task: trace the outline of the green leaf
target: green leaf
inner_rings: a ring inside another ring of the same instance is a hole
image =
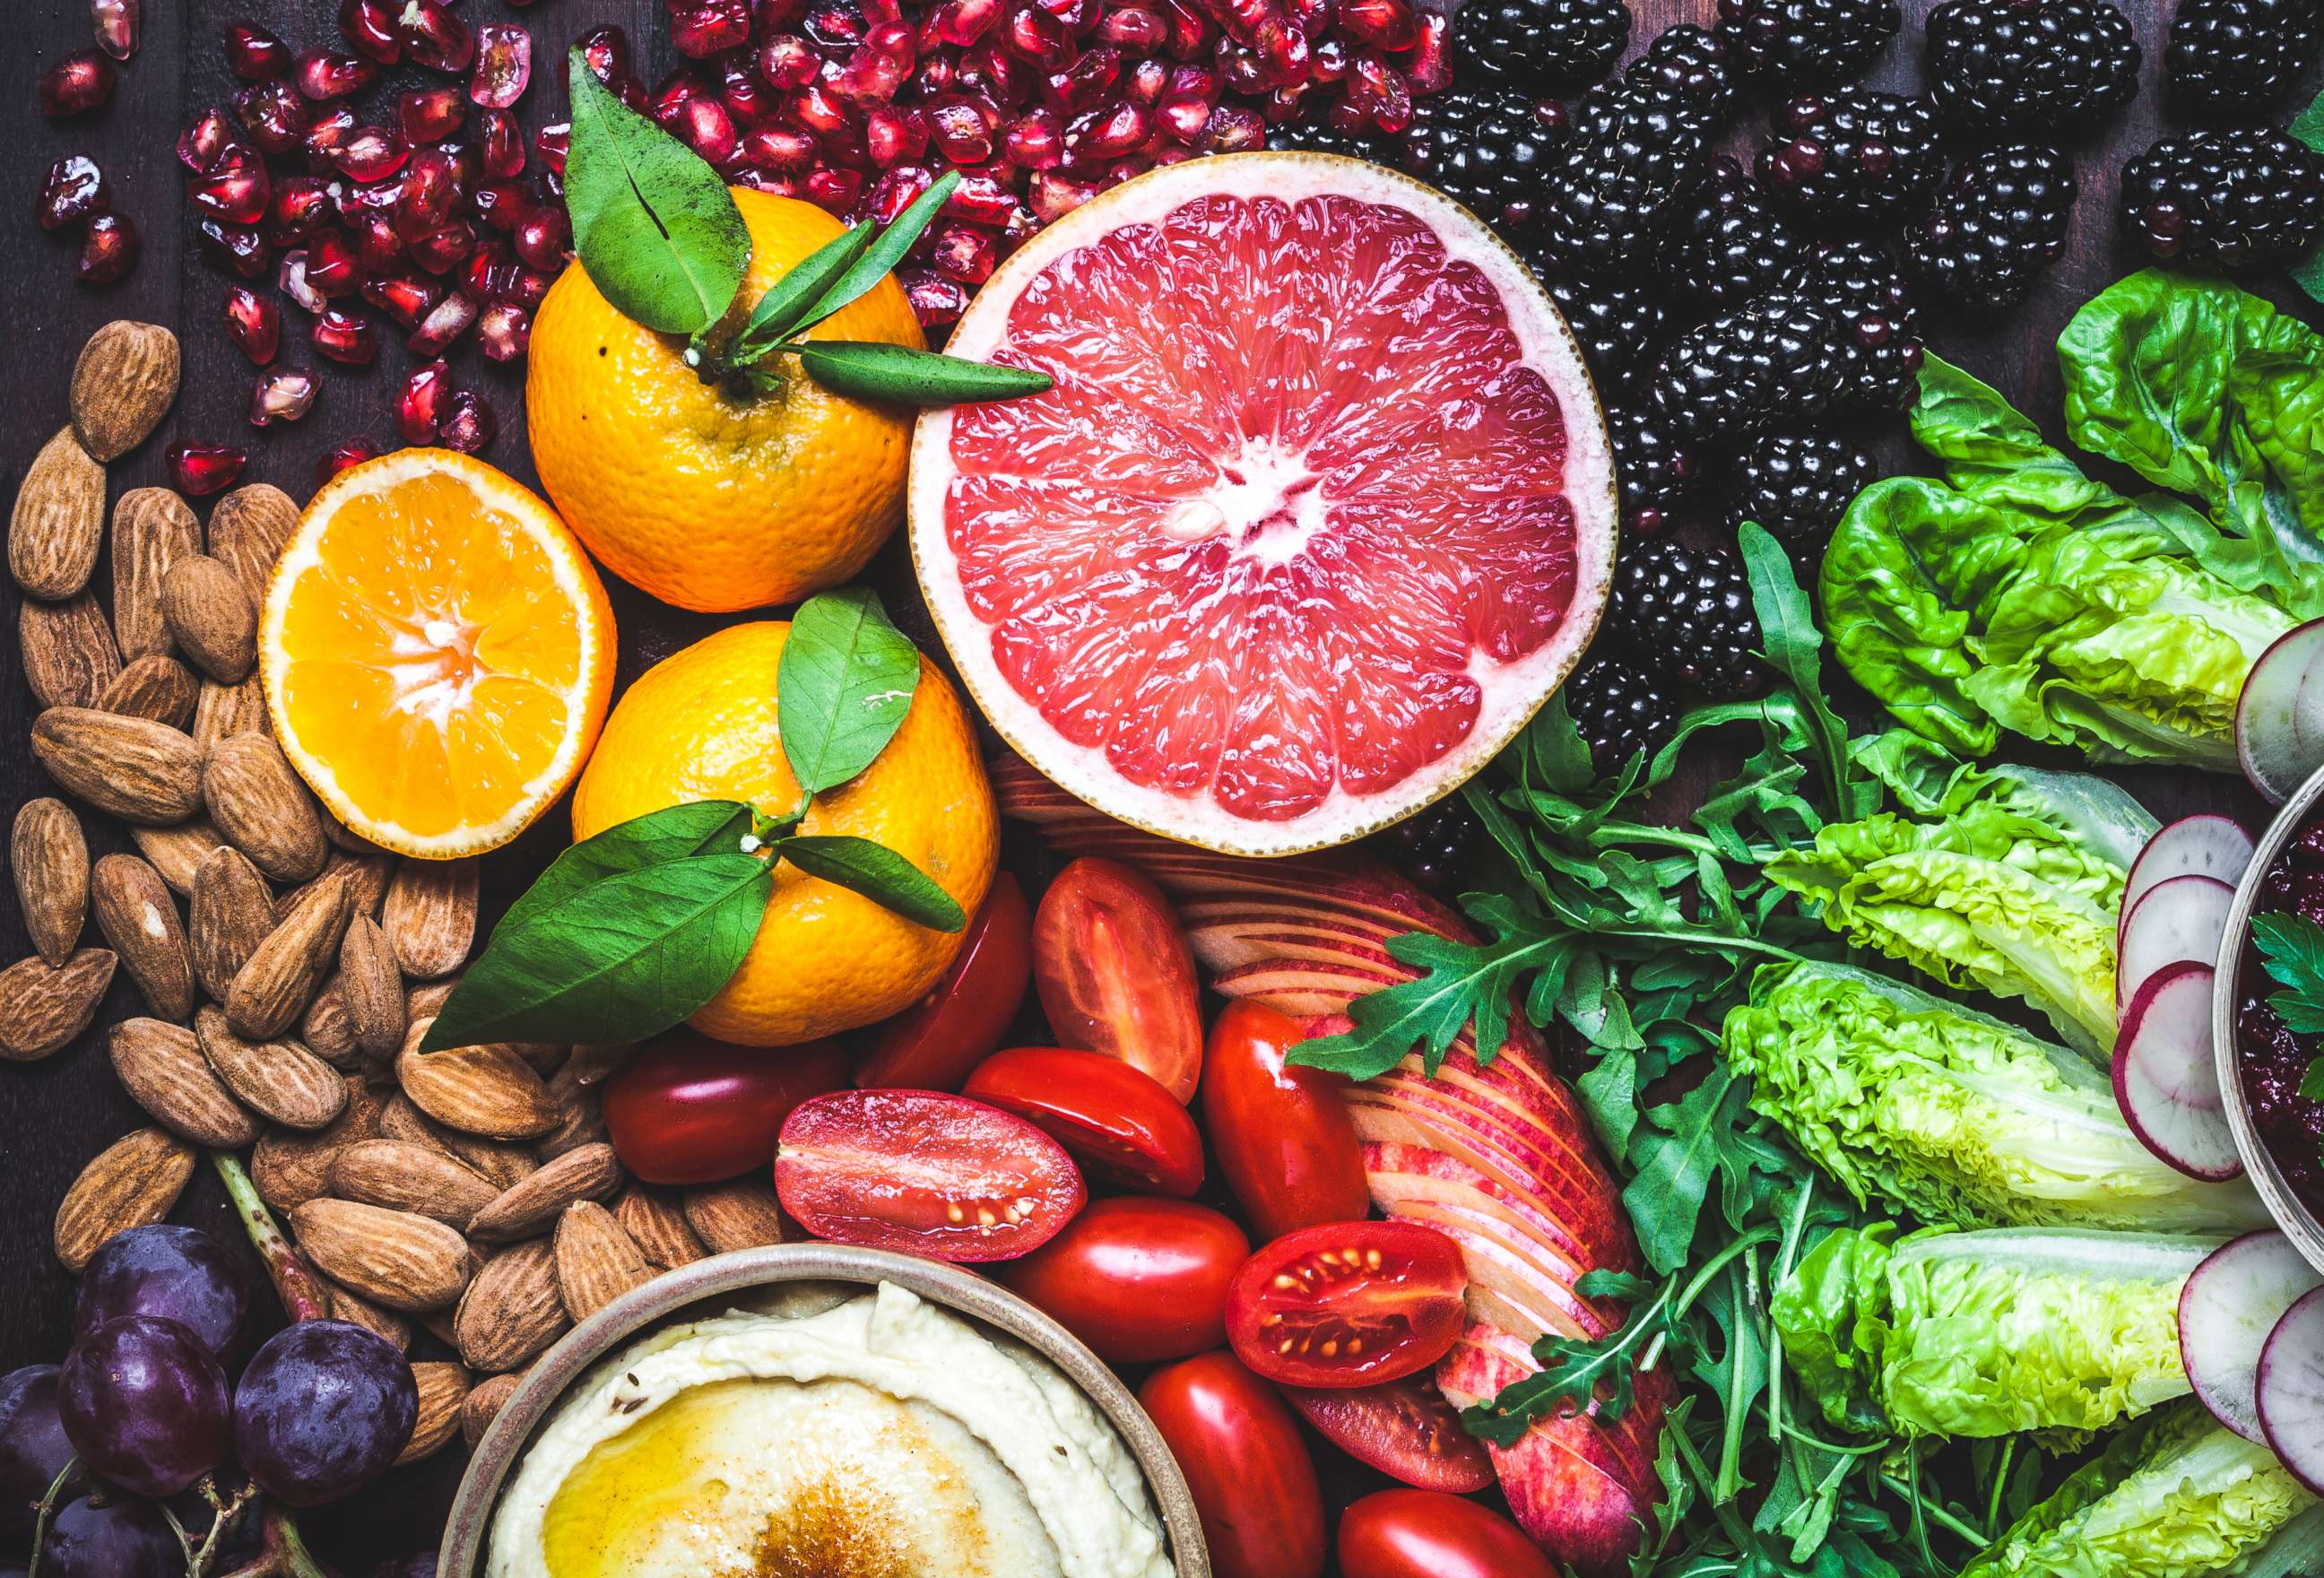
[[[2301,915],[2268,912],[2253,915],[2250,925],[2254,941],[2261,952],[2267,974],[2285,989],[2271,994],[2267,1002],[2290,1029],[2298,1034],[2324,1033],[2324,927]]]
[[[832,392],[855,398],[899,404],[945,406],[971,401],[1016,398],[1049,390],[1055,382],[1047,374],[1012,367],[973,362],[877,342],[816,341],[792,346],[810,377]]]
[[[737,801],[705,800],[669,807],[617,825],[566,849],[506,913],[494,933],[522,925],[595,883],[630,872],[676,860],[722,852],[745,853],[741,841],[753,830],[753,807]]]
[[[875,227],[861,224],[844,232],[789,269],[762,295],[751,318],[728,351],[728,363],[738,365],[770,353],[788,336],[803,326],[819,298],[862,257],[875,237]]]
[[[577,256],[594,284],[618,310],[646,328],[668,334],[696,335],[720,320],[741,287],[751,254],[751,240],[731,193],[715,171],[688,148],[625,106],[593,77],[577,48],[570,59],[572,121],[565,184]]]
[[[812,875],[868,897],[906,918],[940,931],[955,934],[964,928],[967,918],[960,906],[932,880],[898,853],[866,839],[843,835],[812,835],[789,838],[775,846],[779,856]]]
[[[1781,543],[1757,523],[1746,521],[1738,530],[1738,543],[1745,562],[1766,657],[1797,692],[1812,719],[1838,815],[1847,817],[1869,812],[1877,803],[1877,788],[1850,774],[1847,727],[1823,694],[1821,674],[1821,635],[1809,600]]]
[[[867,768],[900,729],[910,708],[922,669],[918,651],[890,623],[876,593],[859,586],[812,597],[795,613],[777,670],[779,725],[783,751],[802,790],[810,796],[845,782]]]
[[[874,288],[904,257],[963,180],[959,171],[948,171],[880,233],[875,242],[806,311],[797,326],[803,328],[823,321]]]
[[[527,915],[516,926],[503,923],[439,1014],[421,1046],[423,1052],[497,1040],[637,1040],[686,1020],[717,994],[738,970],[757,935],[773,881],[770,864],[753,854],[723,853],[660,862],[595,881]]]
[[[1355,998],[1349,1006],[1352,1028],[1344,1033],[1300,1042],[1286,1057],[1289,1063],[1333,1070],[1360,1082],[1383,1074],[1417,1049],[1432,1075],[1463,1029],[1474,1021],[1478,1058],[1489,1063],[1506,1039],[1510,992],[1522,975],[1544,967],[1573,946],[1572,936],[1561,929],[1545,935],[1514,938],[1497,945],[1462,944],[1432,933],[1407,933],[1388,939],[1387,949],[1397,961],[1425,972],[1422,976]]]

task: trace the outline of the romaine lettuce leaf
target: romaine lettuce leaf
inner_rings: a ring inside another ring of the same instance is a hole
[[[1896,1231],[1895,1223],[1879,1223],[1863,1228],[1832,1231],[1804,1255],[1776,1288],[1769,1305],[1788,1365],[1831,1424],[1855,1435],[1887,1435],[1890,1426],[1881,1394],[1881,1361],[1886,1346],[1886,1270]]]

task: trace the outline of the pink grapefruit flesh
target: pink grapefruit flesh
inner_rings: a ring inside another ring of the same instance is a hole
[[[1521,262],[1462,209],[1393,171],[1327,154],[1264,153],[1188,161],[1126,182],[1041,233],[994,274],[951,337],[950,354],[1037,368],[1057,381],[1043,396],[933,411],[921,420],[912,458],[910,531],[924,591],[968,687],[1009,743],[1063,788],[1120,819],[1214,850],[1277,855],[1349,842],[1450,792],[1516,734],[1575,663],[1602,610],[1614,545],[1612,476],[1601,414],[1569,330]]]

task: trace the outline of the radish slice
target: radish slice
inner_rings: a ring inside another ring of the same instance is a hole
[[[2238,760],[2251,786],[2273,803],[2282,804],[2323,761],[2324,757],[2324,620],[2310,620],[2279,637],[2259,658],[2247,676],[2236,706],[2235,734]]]
[[[2133,863],[2126,876],[2119,910],[2117,943],[2119,948],[2121,927],[2141,898],[2163,881],[2183,875],[2202,875],[2233,885],[2238,882],[2255,851],[2254,840],[2246,829],[2232,818],[2212,813],[2186,817],[2166,826],[2149,841]]]
[[[2269,1335],[2287,1310],[2306,1293],[2324,1284],[2324,1279],[2282,1232],[2263,1230],[2238,1237],[2205,1258],[2183,1285],[2177,1312],[2181,1358],[2194,1394],[2220,1422],[2252,1442],[2265,1444],[2256,1400],[2259,1364]]]
[[[2134,1133],[2162,1160],[2189,1176],[2209,1181],[2225,1181],[2244,1170],[2226,1116],[2212,1050],[2211,1002],[2214,973],[2210,965],[2181,961],[2163,965],[2141,987],[2124,1015],[2113,1060],[2113,1084],[2118,1105]]]
[[[2298,1298],[2276,1324],[2262,1349],[2257,1370],[2256,1407],[2266,1443],[2285,1467],[2312,1492],[2324,1495],[2324,1287]]]
[[[2128,1003],[2158,971],[2179,961],[2213,965],[2220,950],[2236,891],[2230,884],[2209,876],[2190,874],[2169,878],[2152,886],[2122,922],[2118,946],[2116,997],[2126,1019]]]

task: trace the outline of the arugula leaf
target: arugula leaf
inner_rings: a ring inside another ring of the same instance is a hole
[[[1055,385],[1047,374],[1001,365],[974,362],[881,342],[807,341],[789,347],[816,383],[842,395],[889,403],[936,406],[1013,398],[1045,392]]]
[[[813,795],[844,783],[869,767],[904,724],[922,673],[918,651],[891,624],[875,591],[859,586],[814,596],[795,612],[777,670],[779,731],[786,757],[803,792]]]
[[[1738,542],[1746,568],[1766,657],[1803,702],[1820,743],[1820,756],[1831,776],[1830,789],[1838,819],[1847,820],[1869,813],[1877,804],[1877,786],[1850,772],[1847,727],[1821,691],[1821,655],[1823,641],[1807,596],[1781,543],[1757,522],[1745,521],[1738,530]]]
[[[1471,945],[1428,933],[1407,933],[1388,939],[1387,949],[1397,961],[1426,972],[1420,977],[1356,998],[1349,1007],[1353,1028],[1341,1034],[1302,1041],[1286,1055],[1286,1062],[1339,1072],[1355,1080],[1370,1079],[1397,1066],[1416,1048],[1432,1075],[1460,1033],[1474,1020],[1477,1055],[1481,1062],[1497,1054],[1507,1035],[1509,996],[1522,974],[1549,967],[1557,955],[1571,946],[1571,935],[1562,929],[1534,936],[1517,936],[1498,945]]]
[[[2268,1003],[2290,1029],[2298,1034],[2324,1033],[2324,927],[2301,915],[2263,911],[2253,916],[2249,926],[2267,974],[2283,989],[2269,995]]]
[[[967,918],[962,908],[939,886],[900,854],[870,840],[846,835],[805,835],[788,838],[774,846],[779,856],[814,876],[870,897],[884,907],[918,924],[950,934],[964,930]]]

